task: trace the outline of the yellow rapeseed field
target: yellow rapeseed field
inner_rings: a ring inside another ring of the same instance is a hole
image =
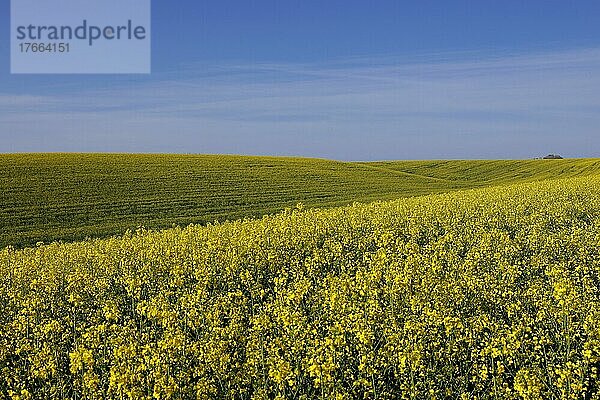
[[[131,232],[122,237],[67,244],[51,244],[23,250],[7,249],[0,251],[0,394],[11,399],[93,398],[138,399],[600,399],[600,176],[539,182],[322,210],[293,209],[260,219],[168,230]]]

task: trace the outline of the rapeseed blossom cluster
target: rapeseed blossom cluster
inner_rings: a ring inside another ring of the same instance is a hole
[[[5,249],[0,252],[0,391],[2,398],[23,399],[78,398],[139,399],[600,399],[600,178],[589,177],[470,191],[323,210],[294,209],[260,219],[165,230],[129,232],[122,237],[67,244],[56,243],[23,250]]]

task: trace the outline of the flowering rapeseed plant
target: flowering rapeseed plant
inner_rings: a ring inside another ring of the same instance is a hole
[[[600,399],[598,371],[600,364],[600,178],[590,177],[471,191],[324,210],[293,210],[260,219],[154,232],[142,230],[118,238],[42,246],[19,251],[9,248],[0,251],[0,391],[3,397],[18,399],[74,398],[163,399],[174,398],[230,399],[448,399]]]

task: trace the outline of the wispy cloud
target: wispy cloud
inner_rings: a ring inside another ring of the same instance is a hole
[[[359,58],[312,64],[192,65],[172,73],[158,75],[151,81],[83,89],[77,93],[0,95],[1,151],[141,151],[285,154],[351,159],[502,157],[528,157],[554,151],[570,156],[600,156],[600,48],[480,58],[477,54],[447,54],[408,60],[387,57],[363,59]]]

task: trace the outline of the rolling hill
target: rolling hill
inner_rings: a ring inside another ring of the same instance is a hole
[[[346,162],[319,159],[206,155],[52,154],[0,155],[0,248],[11,244],[17,247],[30,246],[39,241],[71,240],[112,235],[142,226],[157,229],[176,225],[199,224],[220,220],[262,216],[302,203],[309,207],[329,207],[376,200],[385,200],[480,187],[555,178],[591,175],[600,172],[600,160],[462,161],[424,161]]]

